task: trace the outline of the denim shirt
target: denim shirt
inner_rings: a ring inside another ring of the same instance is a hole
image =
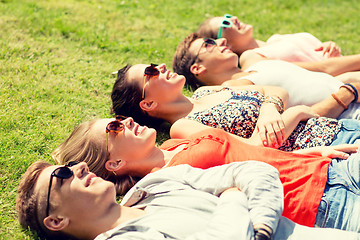
[[[114,228],[98,236],[95,240],[110,239],[114,240],[127,239],[146,239],[150,240],[173,239],[191,239],[205,240],[217,239],[226,240],[243,239],[254,239],[253,224],[262,223],[267,225],[273,229],[277,229],[278,222],[287,227],[279,231],[281,237],[291,236],[296,226],[306,229],[314,229],[299,226],[284,218],[280,217],[283,209],[283,192],[281,183],[276,169],[269,165],[261,162],[248,161],[228,164],[204,170],[184,165],[168,168],[149,174],[136,184],[124,197],[121,205],[144,209],[146,214],[140,217],[121,224]],[[235,191],[220,195],[223,191],[232,187],[238,187],[242,192]],[[275,237],[279,239],[285,238],[278,238],[279,234],[275,232]],[[319,240],[322,236],[317,235]],[[337,234],[328,234],[332,236]]]

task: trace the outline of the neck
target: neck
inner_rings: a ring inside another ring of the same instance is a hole
[[[153,116],[158,117],[172,124],[176,122],[178,120],[186,116],[192,111],[193,107],[193,100],[183,95],[180,96],[180,97],[173,101],[165,103],[163,103],[159,105],[155,113],[152,114]]]
[[[102,215],[92,219],[83,219],[78,226],[74,227],[74,232],[71,234],[80,239],[93,239],[100,234],[112,229],[123,223],[141,216],[145,214],[144,210],[132,208],[121,206],[114,201],[108,209]]]
[[[205,83],[210,86],[219,85],[223,84],[225,81],[232,80],[239,78],[243,73],[241,69],[239,67],[235,66],[233,68],[229,69],[224,69],[223,71],[216,73],[212,72],[208,72],[202,79],[198,79],[201,81]]]
[[[238,48],[234,49],[234,52],[239,56],[244,52],[248,50],[250,50],[261,47],[262,46],[265,44],[263,41],[252,38],[251,38],[248,43],[245,44],[237,47]]]

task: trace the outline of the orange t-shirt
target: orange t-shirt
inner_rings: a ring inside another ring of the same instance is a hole
[[[328,166],[331,161],[330,158],[312,154],[298,154],[290,152],[285,152],[275,149],[264,147],[253,146],[242,142],[222,130],[216,129],[209,129],[193,135],[187,139],[171,139],[164,142],[159,148],[170,151],[181,145],[185,144],[185,148],[175,155],[172,160],[168,163],[167,167],[183,164],[188,164],[192,166],[204,169],[233,162],[240,161],[255,160],[265,162],[277,168],[280,174],[280,179],[283,184],[284,190],[284,207],[283,216],[288,218],[297,223],[308,226],[314,226],[316,215],[320,201],[324,191],[328,173]]]

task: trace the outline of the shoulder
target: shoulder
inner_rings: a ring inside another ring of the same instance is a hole
[[[258,53],[253,50],[248,50],[241,54],[241,55],[239,59],[239,63],[241,67],[242,70],[245,70],[252,65],[260,61],[268,59],[264,56]]]

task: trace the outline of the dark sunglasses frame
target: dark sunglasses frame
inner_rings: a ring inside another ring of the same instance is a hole
[[[142,95],[142,99],[146,98],[145,97],[145,80],[148,75],[150,78],[151,80],[151,78],[159,75],[160,73],[160,72],[156,67],[159,65],[151,63],[150,66],[146,67],[144,71],[143,84]]]
[[[47,202],[46,211],[46,217],[49,216],[50,204],[49,204],[51,188],[52,184],[53,178],[56,177],[63,180],[63,179],[67,179],[73,176],[73,171],[69,168],[71,167],[79,163],[80,162],[74,161],[72,161],[70,162],[64,166],[57,168],[51,173],[48,190]]]
[[[203,42],[198,51],[198,52],[195,57],[193,62],[195,63],[198,59],[198,57],[203,46],[204,45],[206,44],[209,45],[217,46],[217,44],[215,40],[216,39],[208,38],[203,38]]]
[[[232,27],[233,23],[231,20],[228,20],[233,16],[229,14],[225,14],[224,16],[224,20],[221,23],[218,33],[217,38],[222,38],[222,34],[223,28],[228,28]]]

